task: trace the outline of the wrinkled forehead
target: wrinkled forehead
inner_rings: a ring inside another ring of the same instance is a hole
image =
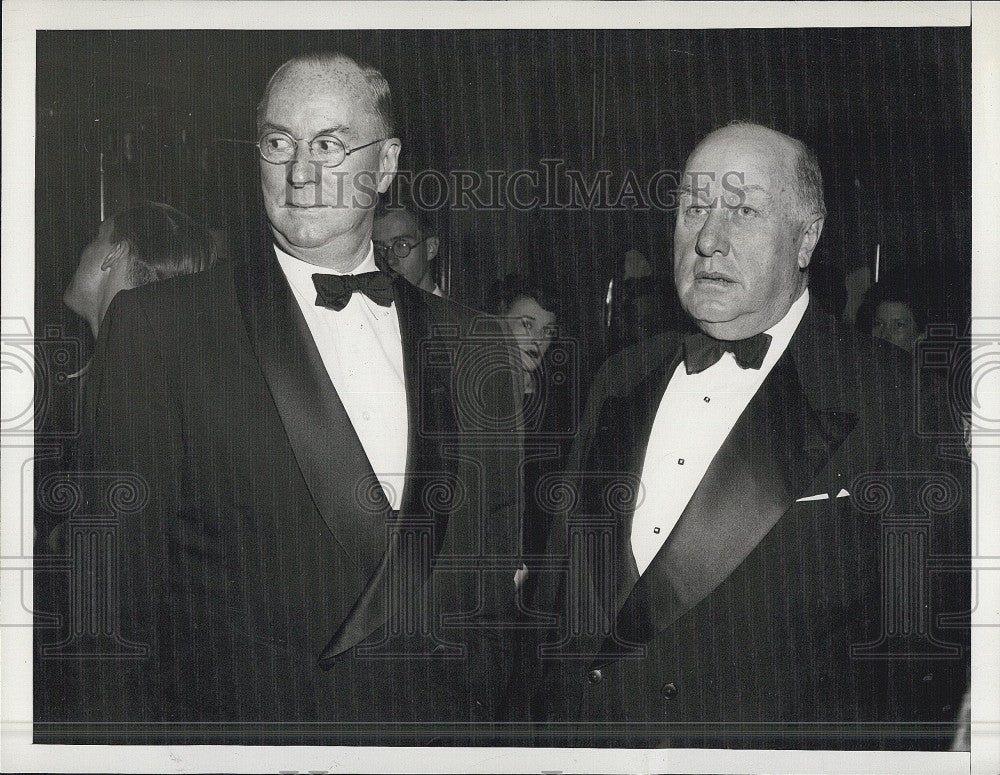
[[[325,64],[313,62],[295,62],[288,65],[276,73],[275,80],[272,89],[280,84],[314,84],[318,88],[325,90],[335,90],[340,91],[351,88],[364,82],[361,70],[355,63],[342,59],[337,59]]]
[[[710,135],[697,146],[688,159],[681,180],[681,190],[686,193],[696,193],[714,196],[742,190],[762,193],[775,197],[787,192],[794,193],[796,148],[782,136],[772,132],[755,128],[720,130]]]
[[[360,116],[370,116],[372,111],[370,90],[360,69],[353,62],[338,60],[327,65],[308,63],[295,63],[276,73],[267,92],[263,115],[266,121],[279,122],[303,113],[321,111],[328,106],[339,105]]]

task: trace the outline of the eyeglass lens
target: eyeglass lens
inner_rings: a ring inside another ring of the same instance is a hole
[[[265,160],[274,163],[287,163],[293,159],[296,151],[297,141],[288,134],[281,132],[271,132],[263,136],[259,142],[259,149]],[[346,149],[343,143],[337,137],[330,135],[319,135],[311,140],[309,144],[310,152],[313,159],[329,166],[337,166],[343,162],[346,157]]]
[[[382,243],[375,243],[375,250],[381,255],[386,255],[390,249],[397,258],[402,259],[406,258],[414,247],[423,242],[423,238],[415,243],[405,238],[396,238],[389,246]]]

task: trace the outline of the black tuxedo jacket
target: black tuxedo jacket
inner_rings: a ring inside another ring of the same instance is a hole
[[[268,242],[260,242],[238,263],[119,294],[108,312],[92,372],[88,442],[96,474],[83,511],[111,513],[108,637],[98,644],[99,659],[76,655],[65,630],[49,633],[47,656],[36,656],[36,722],[38,741],[151,742],[391,743],[479,741],[468,728],[499,719],[512,652],[502,623],[513,619],[513,575],[518,566],[518,402],[509,351],[496,322],[399,281],[393,286],[403,342],[409,430],[405,485],[399,514],[391,511]],[[66,617],[74,610],[72,583]]]
[[[631,521],[653,418],[673,371],[681,361],[680,337],[666,333],[613,357],[597,376],[569,468],[574,501],[553,533],[552,569],[540,586],[539,608],[560,612],[559,630],[542,648],[543,683],[534,705],[544,739],[575,745],[824,748],[948,748],[967,676],[968,544],[968,468],[937,456],[915,437],[911,366],[882,344],[861,338],[810,307],[788,346],[722,446],[665,544],[640,578],[630,548]]]

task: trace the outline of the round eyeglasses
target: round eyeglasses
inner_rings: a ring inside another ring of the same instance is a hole
[[[429,237],[425,236],[419,240],[413,241],[404,237],[397,238],[388,245],[384,243],[375,241],[373,244],[375,253],[379,258],[384,259],[388,257],[388,252],[391,250],[394,256],[399,259],[403,259],[407,257],[413,248],[425,241]]]
[[[309,142],[311,158],[326,167],[337,167],[353,152],[369,147],[386,139],[380,138],[353,148],[347,148],[338,137],[328,134],[319,134]],[[271,131],[261,136],[257,144],[261,157],[266,161],[273,164],[285,164],[292,161],[295,157],[297,146],[304,138],[295,138],[283,131]]]

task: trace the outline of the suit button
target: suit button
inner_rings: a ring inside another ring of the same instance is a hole
[[[598,669],[593,669],[588,674],[588,680],[591,684],[595,684],[599,683],[602,679],[602,672]]]
[[[667,682],[661,688],[661,695],[667,700],[673,699],[677,694],[677,688],[675,684],[671,682]]]

